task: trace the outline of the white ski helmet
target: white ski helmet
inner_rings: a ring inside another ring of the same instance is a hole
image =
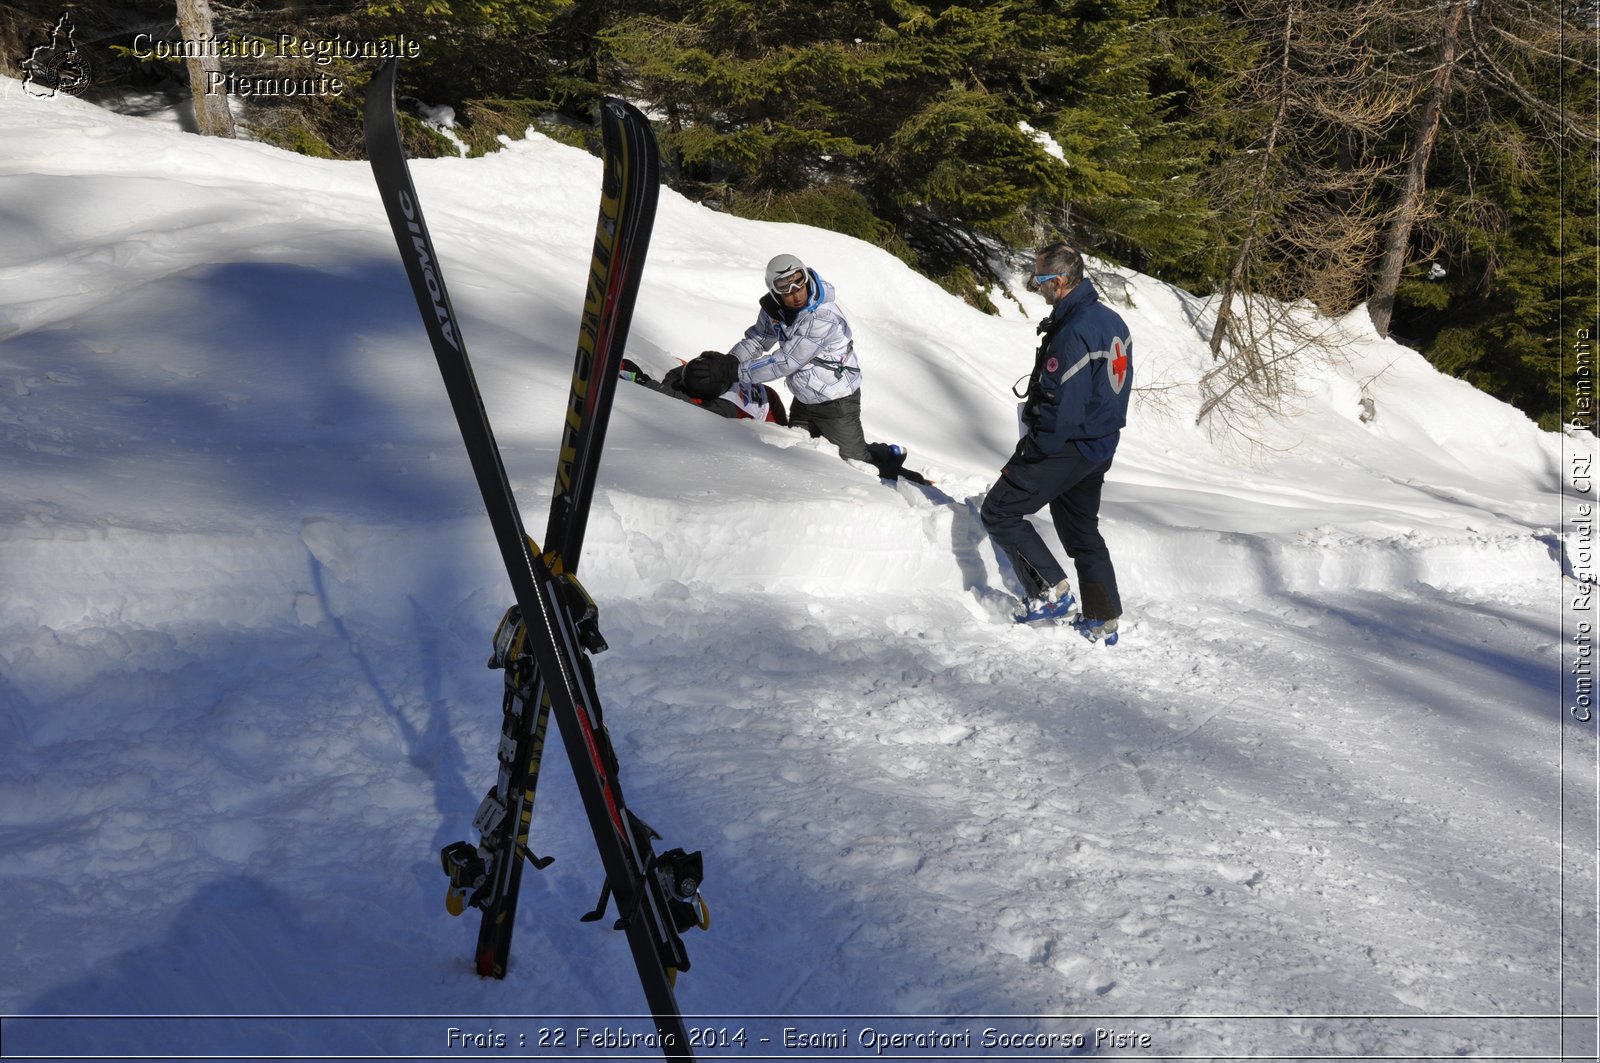
[[[806,266],[797,256],[790,254],[780,254],[770,260],[767,265],[765,275],[767,288],[770,292],[777,293],[777,281],[798,272],[806,273]]]

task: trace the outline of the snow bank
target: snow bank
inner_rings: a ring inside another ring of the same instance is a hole
[[[1345,359],[1303,371],[1296,412],[1242,440],[1196,427],[1207,306],[1173,287],[1097,263],[1095,281],[1131,323],[1140,387],[1102,514],[1129,608],[1121,646],[1102,653],[1063,630],[1020,630],[1006,620],[1014,587],[977,522],[977,504],[1016,440],[1012,382],[1031,365],[1032,322],[976,313],[882,252],[832,233],[721,216],[665,191],[630,345],[648,370],[733,341],[751,321],[765,260],[794,252],[836,284],[858,328],[868,437],[902,443],[935,486],[891,485],[791,431],[723,421],[639,388],[621,387],[582,568],[613,649],[596,666],[631,805],[672,843],[705,848],[716,929],[694,937],[680,999],[695,1015],[866,1015],[887,1030],[909,1015],[1058,1015],[1069,1029],[1141,1025],[1162,1054],[1548,1054],[1550,1031],[1496,1015],[1557,1012],[1563,810],[1543,703],[1558,698],[1560,439],[1348,320]],[[12,935],[0,1013],[609,1015],[641,1008],[619,936],[577,921],[600,887],[569,777],[547,771],[534,830],[558,863],[529,879],[511,977],[489,986],[468,970],[469,925],[444,915],[437,848],[466,835],[493,762],[500,679],[482,667],[508,589],[367,168],[191,136],[0,81],[0,559],[0,860]],[[542,533],[597,201],[599,162],[535,135],[488,159],[419,161],[414,174],[529,530]],[[437,1053],[440,1029],[333,1020],[206,1027],[232,1051]],[[7,1047],[181,1055],[173,1029],[7,1023]]]

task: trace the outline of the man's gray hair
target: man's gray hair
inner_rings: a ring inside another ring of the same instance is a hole
[[[1058,241],[1047,244],[1036,253],[1038,261],[1038,272],[1044,275],[1059,274],[1069,288],[1076,287],[1084,278],[1084,264],[1081,254],[1067,243]]]

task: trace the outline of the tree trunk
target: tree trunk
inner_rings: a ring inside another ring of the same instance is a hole
[[[1285,16],[1277,108],[1263,148],[1245,234],[1234,260],[1219,299],[1217,315],[1209,346],[1214,361],[1219,359],[1222,345],[1233,317],[1233,300],[1243,285],[1245,271],[1253,250],[1255,238],[1260,228],[1271,165],[1278,138],[1285,122],[1288,105],[1292,47],[1297,4],[1291,2]]]
[[[198,132],[202,135],[233,138],[236,133],[226,93],[222,90],[220,61],[213,55],[203,55],[187,59],[188,70]],[[212,50],[209,46],[215,42],[212,11],[209,0],[177,0],[177,13],[181,36],[187,42],[199,43],[201,52]]]
[[[1460,30],[1469,0],[1455,0],[1446,14],[1441,32],[1440,57],[1419,123],[1415,147],[1403,183],[1400,200],[1385,240],[1383,256],[1368,305],[1369,314],[1378,335],[1388,336],[1400,276],[1409,254],[1411,233],[1421,214],[1428,167],[1450,91],[1450,82],[1458,59]]]

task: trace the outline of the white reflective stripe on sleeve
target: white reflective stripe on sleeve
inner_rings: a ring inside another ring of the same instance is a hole
[[[1092,361],[1098,359],[1108,359],[1112,356],[1110,351],[1098,351],[1087,354],[1060,376],[1059,380],[1063,383],[1085,368]]]

